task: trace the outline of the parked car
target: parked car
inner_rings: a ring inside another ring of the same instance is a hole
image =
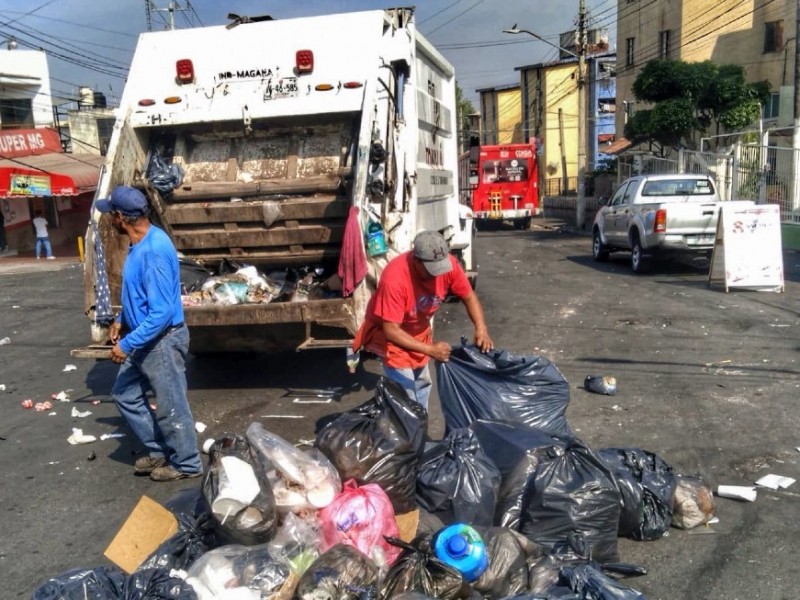
[[[592,234],[592,254],[595,261],[606,261],[611,252],[626,251],[631,253],[631,268],[638,274],[647,268],[650,258],[656,255],[677,254],[709,255],[714,246],[719,210],[721,202],[714,180],[709,175],[686,174],[640,175],[625,180],[608,201],[601,200],[601,206],[595,215]]]

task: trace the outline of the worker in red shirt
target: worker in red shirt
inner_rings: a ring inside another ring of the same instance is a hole
[[[422,231],[415,238],[412,251],[404,253],[390,261],[383,271],[376,291],[368,305],[364,322],[353,344],[353,350],[364,349],[382,357],[386,377],[401,385],[411,398],[427,409],[431,388],[431,380],[428,364],[430,358],[443,362],[448,362],[452,346],[444,341],[433,342],[431,319],[449,294],[461,299],[475,328],[474,342],[484,353],[494,347],[486,325],[482,306],[457,259],[450,254],[447,242],[442,235],[434,231]]]

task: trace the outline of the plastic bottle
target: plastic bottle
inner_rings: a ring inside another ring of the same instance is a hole
[[[358,365],[360,361],[360,351],[354,351],[351,347],[347,347],[346,352],[346,361],[348,369],[351,374],[356,372]]]
[[[439,559],[461,572],[465,579],[469,582],[475,581],[481,576],[488,566],[488,558],[484,542],[476,530],[467,524],[459,523],[444,528],[437,533],[434,546],[436,555]]]
[[[386,241],[385,233],[382,226],[376,221],[370,220],[366,233],[367,243],[367,248],[369,256],[374,257],[385,255],[388,251],[388,247]]]

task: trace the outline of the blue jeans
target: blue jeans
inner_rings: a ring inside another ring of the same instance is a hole
[[[395,368],[389,367],[384,364],[384,371],[387,378],[399,384],[406,392],[410,399],[415,401],[422,405],[427,410],[432,386],[432,382],[428,365],[416,369],[408,368]]]
[[[41,249],[43,245],[46,252],[46,256],[52,256],[52,250],[50,242],[48,237],[37,237],[36,240],[35,250],[36,258],[40,258],[41,254]]]
[[[171,464],[180,471],[190,473],[202,471],[202,464],[198,450],[194,422],[188,402],[184,361],[188,351],[189,337],[188,327],[184,326],[164,335],[144,348],[132,351],[121,366],[112,389],[112,396],[121,414],[152,457],[167,457]],[[156,410],[151,409],[145,393],[150,389],[155,393]]]

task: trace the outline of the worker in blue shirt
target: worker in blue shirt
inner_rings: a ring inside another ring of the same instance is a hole
[[[121,365],[112,390],[112,396],[121,414],[148,451],[148,455],[135,460],[136,474],[148,474],[154,481],[167,481],[202,476],[202,463],[198,450],[194,422],[188,402],[184,361],[188,351],[189,333],[184,323],[177,252],[168,235],[148,221],[149,205],[144,193],[132,187],[117,186],[108,199],[98,200],[95,205],[100,212],[110,214],[112,225],[116,231],[129,237],[130,244],[122,275],[121,313],[111,327],[112,360]],[[155,392],[155,407],[151,407],[146,394],[147,389]]]

